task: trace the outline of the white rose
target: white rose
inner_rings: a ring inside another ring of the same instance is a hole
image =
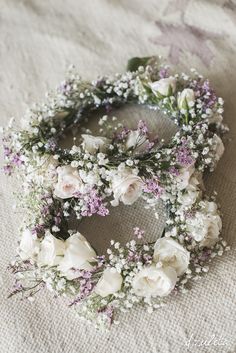
[[[150,83],[150,87],[155,94],[158,93],[164,96],[167,96],[174,93],[176,89],[176,79],[173,77],[167,77],[169,78],[164,78],[154,82]]]
[[[213,139],[213,143],[215,147],[215,153],[216,161],[219,161],[223,154],[225,149],[223,143],[221,139],[218,135],[214,134]]]
[[[186,109],[194,105],[195,97],[194,91],[192,89],[186,88],[180,93],[179,94],[177,100],[178,105],[179,109]]]
[[[113,206],[118,206],[120,200],[122,202],[126,205],[130,205],[134,203],[140,196],[142,192],[143,181],[140,177],[134,174],[130,173],[131,172],[127,169],[120,173],[121,174],[114,175],[112,183],[112,189],[114,196],[114,200],[111,202]]]
[[[26,260],[33,258],[36,256],[39,250],[39,241],[36,236],[33,235],[29,229],[25,229],[22,233],[21,239],[19,247],[19,255],[23,261]]]
[[[181,276],[185,273],[187,269],[189,264],[190,254],[185,248],[176,241],[168,237],[164,237],[157,240],[154,247],[154,253],[153,258],[155,262],[161,262],[163,266],[163,267],[168,266],[174,268],[177,274],[177,276]]]
[[[182,190],[186,188],[188,185],[191,177],[195,170],[194,166],[191,166],[187,168],[181,168],[179,171],[179,175],[175,177],[175,178],[177,185],[178,190]]]
[[[83,141],[82,145],[85,151],[94,155],[97,151],[105,153],[110,142],[110,140],[105,137],[99,136],[95,136],[87,134],[82,134]]]
[[[220,232],[222,228],[222,222],[220,217],[217,211],[217,205],[213,202],[204,201],[202,204],[202,209],[195,214],[194,217],[186,219],[186,229],[187,231],[193,239],[200,243],[201,246],[211,247],[218,241]]]
[[[121,288],[123,280],[122,275],[117,272],[115,268],[108,268],[106,269],[105,269],[95,288],[95,293],[101,296],[101,297],[105,297],[109,295],[113,294],[119,291]]]
[[[92,266],[89,262],[93,262],[96,256],[95,252],[84,236],[83,237],[80,233],[76,233],[68,238],[65,242],[66,249],[65,250],[64,256],[60,263],[58,267],[59,271],[70,280],[76,278],[77,276],[76,272],[72,270],[72,268],[80,270],[81,269],[87,270],[91,270]]]
[[[81,191],[83,184],[83,183],[76,168],[74,168],[68,165],[68,166],[57,167],[58,179],[57,183],[55,186],[54,191],[54,195],[60,198],[65,199],[73,197],[75,193]]]
[[[130,131],[127,137],[125,145],[126,149],[134,148],[135,151],[140,153],[146,151],[149,144],[149,141],[145,135],[139,134],[141,133],[137,130],[132,130],[134,131]]]
[[[48,231],[45,235],[44,239],[42,240],[41,245],[40,251],[38,255],[38,263],[43,266],[43,265],[52,266],[58,265],[61,260],[65,250],[65,242],[56,238]]]
[[[194,174],[190,179],[188,186],[182,191],[179,192],[178,197],[178,202],[181,204],[182,208],[187,208],[193,205],[196,201],[199,196],[200,196],[201,192],[200,187],[200,183],[196,176]]]
[[[177,279],[177,275],[175,270],[171,267],[159,268],[153,265],[145,267],[136,274],[133,279],[132,286],[135,294],[142,297],[155,297],[159,296],[161,297],[166,296],[174,289]]]

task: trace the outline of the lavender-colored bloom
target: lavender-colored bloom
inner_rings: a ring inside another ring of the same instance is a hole
[[[101,216],[107,216],[109,213],[109,211],[104,204],[103,201],[102,197],[100,196],[95,188],[92,188],[89,193],[85,194],[83,194],[79,197],[82,197],[84,200],[84,206],[85,208],[81,213],[82,216],[92,216],[93,214],[97,214]]]
[[[200,98],[203,103],[203,109],[204,111],[209,108],[212,108],[215,104],[217,101],[217,97],[214,90],[211,88],[208,80],[205,80],[202,84],[202,82],[195,81],[192,85],[193,90],[194,89],[196,98]]]
[[[144,230],[142,230],[138,227],[134,227],[133,230],[134,230],[134,234],[138,239],[142,239],[144,235],[145,231],[144,233]]]
[[[8,157],[12,154],[12,150],[7,146],[4,145],[3,147],[4,151],[4,157]]]
[[[193,164],[195,160],[194,159],[192,155],[191,149],[187,146],[187,142],[184,138],[182,141],[182,145],[176,148],[175,155],[176,155],[176,159],[177,163],[178,163],[182,166],[189,166]]]
[[[5,165],[3,168],[3,172],[7,175],[10,176],[12,173],[13,167],[12,166],[8,164],[9,165]]]
[[[191,154],[191,150],[187,147],[183,146],[184,147],[179,147],[176,152],[176,159],[179,164],[183,166],[188,166],[193,164],[194,163],[194,159]]]
[[[180,174],[179,170],[175,167],[173,166],[169,168],[169,173],[174,176],[179,176]]]
[[[157,178],[153,178],[151,179],[147,179],[145,180],[145,184],[143,188],[143,190],[144,192],[153,194],[156,198],[159,198],[163,192],[163,188],[160,186]]]
[[[24,164],[24,161],[23,161],[21,156],[18,154],[16,154],[12,156],[11,161],[14,165],[18,166],[22,166],[20,165]]]
[[[118,140],[122,140],[126,138],[130,131],[130,129],[126,127],[122,127],[124,128],[117,134],[116,134],[115,138]]]
[[[148,128],[146,122],[142,120],[141,119],[138,123],[138,130],[141,134],[146,135],[148,132]]]
[[[55,138],[50,138],[45,145],[45,149],[49,151],[54,151],[56,150],[58,146],[57,142]]]
[[[161,67],[159,71],[159,77],[162,79],[168,77],[168,72],[167,68]]]

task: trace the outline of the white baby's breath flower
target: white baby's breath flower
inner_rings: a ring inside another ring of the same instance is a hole
[[[196,212],[194,216],[186,219],[186,229],[190,235],[195,241],[199,242],[201,246],[211,247],[218,241],[220,232],[222,227],[222,222],[217,210],[217,206],[214,202],[204,201],[201,204],[201,210]]]

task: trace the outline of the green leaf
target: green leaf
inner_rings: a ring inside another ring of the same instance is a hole
[[[135,57],[128,60],[127,67],[127,71],[131,71],[132,72],[137,71],[140,66],[144,66],[145,67],[149,61],[149,60],[153,58],[152,56],[150,57]]]

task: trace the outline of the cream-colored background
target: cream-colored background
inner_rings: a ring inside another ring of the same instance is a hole
[[[108,334],[98,332],[92,327],[79,320],[72,309],[68,309],[60,300],[54,300],[48,292],[40,294],[34,304],[23,302],[16,298],[9,300],[5,299],[12,279],[6,271],[6,266],[14,254],[18,235],[17,231],[21,216],[12,212],[12,194],[15,184],[1,174],[0,192],[1,228],[0,256],[1,274],[0,349],[5,353],[65,353],[92,353],[96,352],[119,353],[133,352],[138,353],[155,353],[212,352],[231,353],[236,352],[236,306],[235,301],[236,285],[235,256],[236,234],[236,169],[235,154],[236,148],[235,91],[236,69],[236,5],[235,0],[68,0],[0,0],[0,89],[1,125],[5,124],[13,114],[19,121],[28,104],[42,99],[45,91],[53,87],[61,80],[68,65],[74,63],[84,78],[93,78],[99,74],[124,71],[127,58],[138,55],[161,54],[180,69],[195,67],[210,78],[219,93],[226,101],[225,121],[231,129],[230,136],[231,140],[226,141],[226,151],[215,173],[206,178],[209,191],[216,188],[224,217],[224,229],[223,234],[233,248],[228,254],[214,262],[208,275],[194,287],[190,293],[178,297],[167,306],[151,315],[139,308],[121,317],[121,325],[113,328]],[[192,346],[188,351],[185,342],[192,336],[198,340],[210,339],[214,335],[227,341],[227,345],[220,347],[211,346],[202,348]],[[126,218],[127,225],[136,218],[129,209],[129,214]],[[103,221],[101,227],[106,228]]]

